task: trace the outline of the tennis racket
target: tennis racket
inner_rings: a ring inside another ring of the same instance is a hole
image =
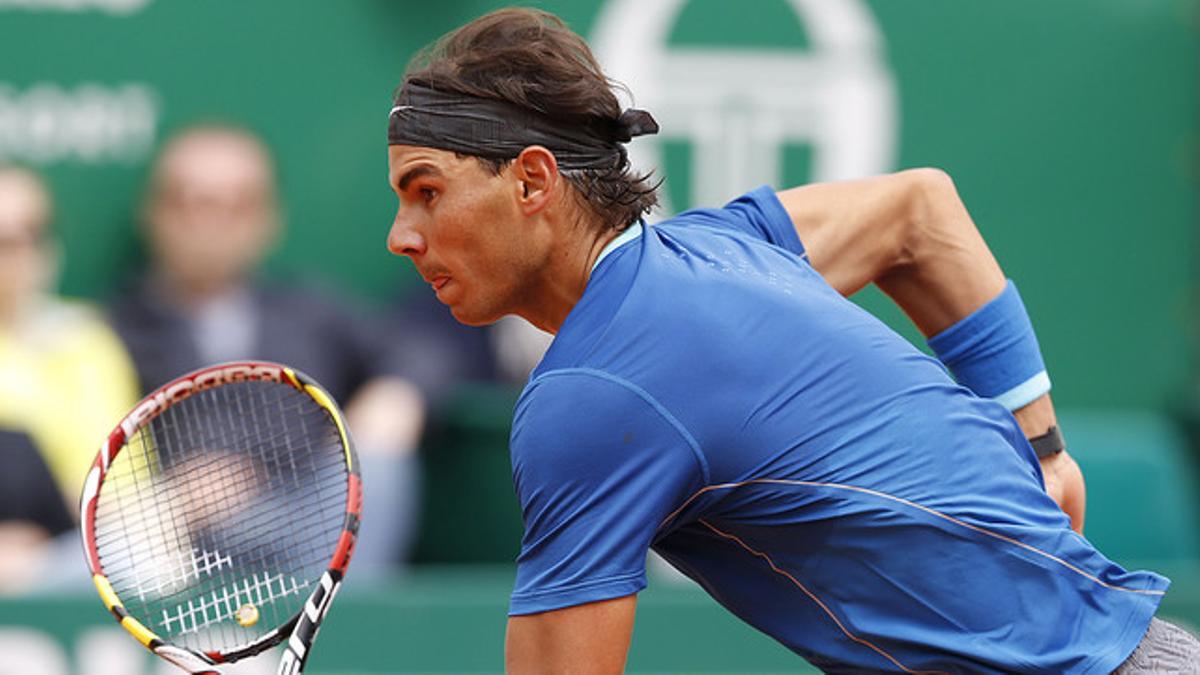
[[[102,446],[87,477],[81,500],[81,530],[87,562],[103,604],[128,632],[152,652],[194,674],[217,674],[216,665],[254,656],[286,640],[278,674],[301,674],[318,630],[342,582],[355,542],[363,502],[358,464],[343,417],[330,396],[309,377],[285,366],[264,362],[236,362],[209,367],[182,376],[148,395],[119,423]]]

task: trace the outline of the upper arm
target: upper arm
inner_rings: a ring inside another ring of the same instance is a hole
[[[518,675],[585,673],[598,675],[623,672],[634,623],[636,595],[628,596],[530,615],[510,617],[506,638],[505,658],[507,672]]]
[[[783,191],[777,194],[809,256],[814,268],[835,288],[844,295],[851,295],[891,268],[902,263],[909,249],[915,202],[914,196],[922,181],[936,180],[936,170],[914,170],[863,179],[811,184]]]
[[[697,456],[677,425],[641,391],[612,377],[574,372],[569,374],[552,373],[535,381],[519,404],[514,419],[512,446],[514,482],[522,510],[524,533],[509,614],[528,615],[632,595],[645,587],[645,558],[663,520],[704,482]]]
[[[762,187],[730,202],[721,211],[700,209],[683,214],[695,222],[737,230],[805,257],[830,285],[844,295],[852,294],[904,262],[914,242],[913,235],[924,195],[947,193],[936,186],[950,181],[943,172],[930,169],[916,169],[893,174],[854,180],[810,184],[774,193]]]
[[[997,296],[1005,287],[1005,278],[961,200],[951,178],[937,169],[914,169],[885,176],[805,186],[780,193],[779,198],[808,249],[813,267],[839,292],[848,296],[872,281],[890,296],[926,336],[936,334]]]

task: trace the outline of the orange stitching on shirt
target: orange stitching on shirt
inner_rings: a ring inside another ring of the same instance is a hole
[[[795,480],[775,479],[756,479],[747,481],[710,485],[699,490],[685,501],[681,506],[660,523],[659,528],[676,517],[696,499],[706,492],[721,489],[730,489],[753,484],[768,484],[832,488],[853,491],[886,499],[914,508],[957,525],[1018,547],[1057,563],[1107,589],[1137,594],[1161,596],[1165,595],[1165,591],[1148,589],[1135,589],[1112,585],[1079,568],[1063,559],[1018,540],[966,522],[915,502],[871,489],[842,484]]]
[[[871,642],[855,635],[848,630],[831,610],[828,606],[792,575],[778,567],[768,555],[752,548],[735,535],[723,532],[704,519],[699,519],[699,522],[720,536],[735,542],[748,552],[765,560],[772,570],[788,579],[824,611],[843,633],[852,640],[871,649],[905,672],[926,675],[949,675],[943,671],[918,671],[908,668],[884,650]]]

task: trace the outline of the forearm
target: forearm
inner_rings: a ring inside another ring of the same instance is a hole
[[[1033,438],[1043,435],[1052,427],[1057,426],[1057,417],[1049,394],[1044,394],[1027,405],[1013,411],[1013,415],[1027,438]]]
[[[971,218],[951,179],[941,171],[921,172],[907,192],[907,201],[901,208],[909,221],[904,238],[906,250],[902,256],[892,255],[890,267],[881,270],[876,282],[908,315],[927,338],[933,336],[966,317],[998,296],[1005,288],[1005,276]],[[1047,393],[1012,411],[1026,437],[1040,436],[1057,424],[1054,407]]]

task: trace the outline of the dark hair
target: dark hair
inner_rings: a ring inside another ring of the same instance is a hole
[[[529,8],[509,8],[492,12],[449,33],[418,55],[410,65],[405,78],[439,90],[507,102],[558,120],[583,124],[616,123],[623,111],[612,88],[618,85],[605,76],[584,40],[553,14]],[[622,229],[647,213],[658,202],[657,193],[660,181],[652,181],[652,174],[636,175],[622,147],[619,160],[612,168],[564,170],[562,174],[582,199],[581,205],[595,214],[607,228]],[[498,173],[511,161],[476,158],[494,173]]]

